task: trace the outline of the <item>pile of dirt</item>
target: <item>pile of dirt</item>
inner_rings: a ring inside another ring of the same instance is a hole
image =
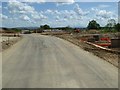
[[[66,40],[74,44],[87,51],[92,53],[97,56],[107,61],[115,66],[119,67],[118,66],[118,59],[120,55],[118,53],[112,52],[107,51],[99,48],[92,45],[90,45],[84,42],[79,40],[76,36],[77,35],[73,35],[67,34],[65,35],[53,35],[55,36]]]
[[[11,46],[17,42],[21,39],[21,37],[17,37],[17,38],[10,40],[8,41],[10,42],[6,41],[1,42],[1,46],[0,51],[1,52],[7,49]]]

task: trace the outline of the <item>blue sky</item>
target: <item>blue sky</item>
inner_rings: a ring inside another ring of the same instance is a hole
[[[24,3],[19,1],[15,1],[13,2],[2,2],[2,6],[0,6],[0,7],[2,10],[1,14],[0,14],[2,18],[2,26],[5,27],[38,27],[41,25],[47,24],[51,26],[52,27],[61,27],[65,26],[76,27],[85,27],[88,25],[89,21],[94,19],[95,20],[102,26],[104,26],[106,25],[108,20],[111,19],[115,19],[117,23],[118,19],[118,3],[116,2],[69,2],[65,3],[51,2],[30,2],[26,2]],[[69,1],[71,0],[67,0]]]

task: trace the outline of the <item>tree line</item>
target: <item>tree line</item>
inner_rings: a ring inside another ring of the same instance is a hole
[[[86,28],[83,28],[88,30],[93,29],[100,30],[104,30],[108,32],[112,32],[110,31],[114,30],[118,32],[120,32],[120,23],[115,23],[117,22],[113,19],[108,20],[108,23],[103,27],[101,27],[99,23],[95,20],[93,20],[89,21],[89,22]],[[63,27],[61,27],[53,28],[46,24],[44,25],[39,25],[41,26],[34,31],[36,32],[37,31],[39,33],[43,32],[45,30],[52,29],[50,30],[57,29],[65,31],[70,32],[71,32],[75,30],[76,29],[69,26]],[[21,29],[17,28],[7,28],[3,27],[4,30],[9,33],[13,33],[14,31],[14,33],[21,32]]]
[[[9,28],[3,27],[2,30],[3,28],[4,32],[9,33],[17,33],[21,32],[21,29],[15,28]]]
[[[103,26],[102,28],[98,22],[94,20],[90,21],[87,27],[88,31],[90,29],[94,29],[98,30],[101,29],[105,29],[109,31],[113,30],[113,29],[117,31],[118,32],[120,32],[120,23],[117,23],[117,25],[114,19],[112,19],[108,20],[107,26],[106,24],[104,27]]]
[[[104,27],[100,26],[100,24],[95,20],[93,20],[89,21],[89,22],[86,28],[88,30],[92,29],[99,30],[104,30],[108,32],[112,32],[110,31],[115,30],[116,32],[120,32],[120,23],[115,23],[117,22],[113,19],[110,19],[110,21],[109,19],[107,23]],[[40,26],[39,30],[42,30],[40,31],[47,29],[57,29],[67,31],[72,31],[76,29],[69,26],[65,27],[52,28],[48,25],[43,25],[41,26]]]

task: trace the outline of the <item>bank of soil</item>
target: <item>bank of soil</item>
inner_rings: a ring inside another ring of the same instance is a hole
[[[12,46],[14,44],[18,42],[21,38],[22,37],[15,37],[17,38],[7,40],[3,40],[0,44],[1,44],[0,52],[5,50]]]
[[[76,37],[76,36],[68,34],[63,34],[65,35],[55,35],[55,36],[66,40],[74,44],[87,51],[92,53],[97,56],[103,59],[104,60],[105,60],[110,63],[117,67],[118,67],[118,63],[119,57],[120,56],[119,53],[115,52],[110,52],[99,48],[92,45],[90,45],[82,41],[79,41],[81,40]]]

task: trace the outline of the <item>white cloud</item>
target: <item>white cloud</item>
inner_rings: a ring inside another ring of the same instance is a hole
[[[74,0],[46,0],[46,2],[56,2],[56,4],[57,6],[66,5],[72,4],[76,1]]]
[[[99,16],[105,18],[111,18],[112,12],[104,10],[101,10],[97,12],[96,15],[97,16]]]
[[[119,0],[44,0],[46,3],[47,2],[57,2],[55,1],[60,2],[68,2],[66,1],[73,2],[73,1],[80,2],[119,2]],[[8,2],[9,0],[5,0],[1,0],[1,2]],[[17,1],[26,2],[26,0],[17,0]],[[34,2],[34,0],[30,0],[30,1],[27,0],[28,2],[33,1]],[[38,0],[38,1],[41,1],[39,2],[44,1],[42,0]],[[12,1],[14,0],[10,0],[11,1]],[[37,0],[36,0],[35,0],[36,2]]]
[[[20,2],[15,0],[14,2],[8,2],[8,10],[11,16],[12,21],[14,17],[17,16],[18,16],[20,20],[25,21],[27,21],[31,23],[35,23],[40,21],[43,20],[47,19],[48,18],[44,15],[42,14],[45,12],[41,13],[43,11],[40,12],[36,11],[34,7],[30,5],[28,4],[30,3],[26,3]]]
[[[108,20],[111,19],[116,19],[114,20],[118,21],[118,17],[116,13],[113,12],[115,11],[108,11],[104,9],[101,10],[100,8],[93,8],[92,7],[91,12],[95,14],[92,15],[92,18],[98,21],[101,25],[101,26],[105,26],[106,25]]]
[[[5,0],[8,2],[34,2],[38,3],[45,2],[45,0]]]
[[[41,3],[45,2],[45,0],[23,0],[26,2],[30,2]]]
[[[54,14],[59,14],[61,13],[57,10],[53,10]]]
[[[72,4],[75,2],[58,2],[57,1],[56,6],[59,6]]]
[[[36,19],[40,19],[40,16],[37,14],[33,14],[31,15],[33,19],[38,20]]]
[[[44,15],[40,13],[41,14],[39,14],[41,19],[46,19],[48,18]]]
[[[97,7],[101,8],[107,8],[111,6],[109,5],[102,4]]]
[[[2,6],[0,4],[0,9],[2,9]]]
[[[19,17],[21,18],[19,19],[26,21],[30,21],[31,20],[27,15],[23,15]]]
[[[81,16],[77,15],[77,13],[75,11],[71,10],[64,10],[60,12],[62,13],[61,14],[65,17],[63,18],[67,18],[68,20],[73,19],[77,19]]]
[[[0,4],[0,13],[2,13],[2,6]]]
[[[6,0],[9,2],[18,2],[20,0]]]
[[[17,2],[15,1],[24,2],[75,2],[75,0],[1,0],[6,2],[10,1],[8,2]]]
[[[52,15],[50,16],[52,16],[52,20],[53,18],[54,20],[59,22],[72,20],[76,19],[80,18],[79,17],[74,10],[58,10],[60,11],[56,10],[49,9],[47,10],[42,14]],[[51,20],[50,17],[49,20]]]
[[[69,10],[65,8],[63,10],[55,8],[53,9],[48,8],[47,10],[42,10],[38,11],[36,7],[32,6],[33,4],[18,2],[20,1],[16,1],[14,2],[8,2],[7,10],[5,10],[10,12],[10,16],[6,17],[4,15],[4,19],[9,17],[9,20],[11,17],[11,20],[15,21],[13,22],[19,21],[26,24],[27,25],[29,21],[30,23],[28,24],[34,25],[47,24],[51,23],[52,26],[59,26],[59,25],[63,26],[67,25],[74,26],[86,26],[88,24],[89,20],[95,19],[96,20],[100,22],[98,23],[105,25],[106,21],[110,18],[112,18],[116,17],[114,13],[111,11],[103,10],[108,6],[103,5],[99,5],[99,6],[95,8],[95,7],[88,11],[86,9],[82,9],[79,5],[80,4],[74,4],[73,7],[73,9]],[[18,18],[18,20],[14,19],[14,17]],[[57,2],[59,0],[53,0]],[[70,0],[64,0],[67,2]],[[20,22],[19,26],[21,24]],[[59,3],[61,2],[60,0]],[[32,24],[35,23],[37,24]],[[75,5],[75,8],[74,6]]]
[[[33,19],[37,21],[45,19],[46,19],[48,18],[44,15],[40,13],[35,14],[35,13],[31,15]]]
[[[118,18],[118,23],[120,23],[120,15]]]
[[[0,13],[0,18],[4,19],[2,20],[8,19],[8,16],[1,14]]]
[[[113,17],[117,17],[116,16],[112,11],[108,11],[104,9],[100,10],[102,9],[95,8],[93,8],[91,9],[95,16],[96,15],[98,17],[105,18],[103,19],[108,19]]]
[[[89,12],[90,11],[84,11],[80,8],[78,4],[77,3],[74,9],[77,14],[81,16],[87,15]]]
[[[95,11],[99,9],[95,8],[93,8],[92,6],[91,11]]]
[[[16,1],[14,2],[8,2],[8,9],[10,13],[34,13],[35,9],[31,6],[27,5],[29,4],[18,2],[20,1]]]
[[[60,21],[60,17],[58,16],[56,16],[55,19],[56,21]]]
[[[49,14],[56,15],[57,13],[57,15],[61,14],[60,11],[56,10],[47,9],[45,12],[42,13]]]
[[[56,19],[59,20],[61,18],[58,16],[56,16]]]
[[[48,9],[44,12],[48,14],[50,13],[53,13],[53,11],[49,9]]]
[[[53,1],[49,0],[45,0],[48,2],[55,2],[68,3],[74,3],[76,1],[74,0],[51,0]]]

